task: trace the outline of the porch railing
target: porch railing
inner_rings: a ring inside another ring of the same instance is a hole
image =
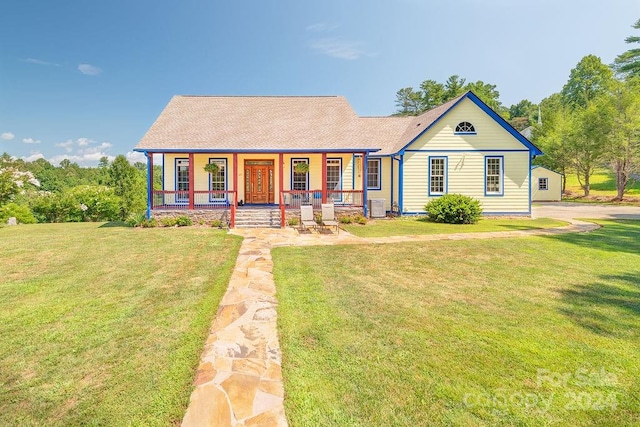
[[[322,190],[286,190],[281,192],[282,202],[288,208],[298,208],[303,205],[311,205],[316,209],[320,209],[322,202]],[[363,190],[327,190],[327,195],[326,199],[327,203],[332,203],[338,206],[363,207]]]
[[[173,210],[200,209],[221,209],[230,211],[230,226],[233,228],[235,224],[236,202],[236,191],[193,191],[193,204],[190,203],[189,196],[189,191],[176,191],[154,190],[152,193],[152,199],[151,210]]]

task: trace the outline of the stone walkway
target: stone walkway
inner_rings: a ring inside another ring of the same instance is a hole
[[[378,238],[361,238],[344,231],[338,234],[300,233],[294,229],[237,229],[230,232],[244,237],[227,291],[221,302],[204,349],[194,383],[195,387],[182,426],[287,426],[283,403],[284,393],[281,371],[281,356],[277,333],[276,291],[272,273],[273,265],[270,252],[272,247],[349,244],[373,244],[425,241],[508,238],[592,231],[600,227],[596,224],[571,219],[569,225],[556,228],[493,232],[400,236]]]

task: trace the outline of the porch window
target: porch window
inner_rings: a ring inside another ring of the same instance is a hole
[[[541,190],[548,190],[548,178],[539,178],[538,183],[538,189]]]
[[[503,195],[503,156],[497,157],[485,157],[485,195]]]
[[[218,165],[218,172],[214,174],[210,172],[210,201],[216,201],[225,200],[226,196],[225,192],[227,189],[226,174],[227,164],[227,160],[223,158],[210,158],[209,161],[210,164],[214,163]]]
[[[337,158],[335,159],[327,159],[326,168],[326,176],[327,182],[328,198],[335,202],[342,202],[342,195],[340,190],[342,190],[341,175],[341,159]]]
[[[381,190],[381,159],[367,159],[367,188],[371,190]]]
[[[308,164],[310,160],[306,159],[292,159],[291,165],[292,169],[292,190],[297,190],[308,191],[308,180],[309,172],[295,172],[295,166],[299,163],[304,163]]]
[[[443,195],[446,191],[446,157],[429,157],[429,195]]]
[[[189,200],[189,158],[179,158],[175,160],[176,170],[175,169],[176,184],[176,189],[178,193],[176,195],[176,202],[181,203],[187,203]]]

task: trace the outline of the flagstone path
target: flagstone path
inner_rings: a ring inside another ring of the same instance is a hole
[[[221,302],[204,349],[194,383],[195,388],[182,423],[183,427],[202,426],[287,426],[283,403],[284,393],[281,371],[281,356],[277,333],[277,302],[275,296],[276,291],[272,273],[273,265],[270,251],[272,247],[349,244],[376,244],[423,241],[509,238],[591,231],[600,227],[592,223],[571,219],[569,225],[557,228],[494,232],[397,236],[378,238],[361,238],[344,231],[338,234],[300,233],[294,229],[235,229],[230,232],[244,237],[227,291]]]

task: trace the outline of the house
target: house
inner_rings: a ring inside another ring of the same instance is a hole
[[[562,197],[562,187],[563,175],[559,173],[539,165],[534,165],[532,168],[532,201],[561,201]]]
[[[424,206],[429,200],[447,193],[461,193],[479,199],[487,215],[529,215],[531,211],[531,160],[542,152],[472,93],[468,92],[416,117],[359,117],[344,97],[336,96],[174,96],[134,150],[146,154],[150,171],[159,155],[162,160],[162,191],[148,191],[148,215],[160,216],[167,212],[229,214],[233,226],[235,213],[254,205],[278,207],[282,226],[287,215],[293,215],[301,204],[311,204],[318,209],[323,202],[334,202],[337,211],[356,211],[367,215],[369,199],[382,199],[386,210],[406,214],[424,213]],[[206,163],[218,164],[216,173],[204,172]],[[149,173],[149,189],[153,188],[153,174]]]

